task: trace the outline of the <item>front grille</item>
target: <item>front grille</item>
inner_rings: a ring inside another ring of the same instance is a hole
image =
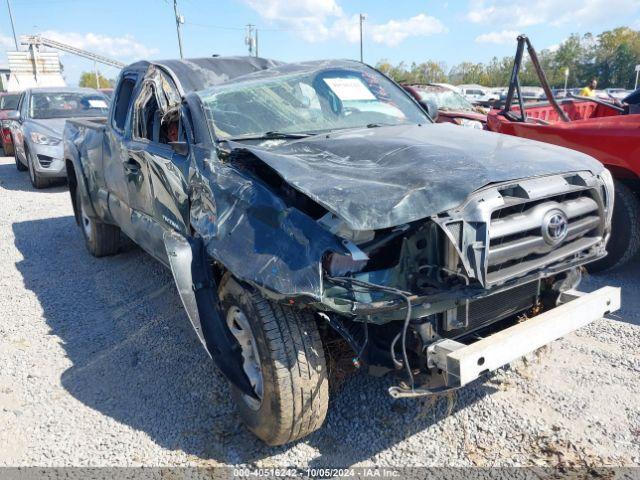
[[[51,164],[53,160],[53,157],[41,154],[37,155],[40,165],[44,168],[48,168]]]
[[[445,311],[443,329],[447,330],[447,325],[453,325],[457,324],[460,328],[455,328],[446,333],[447,337],[455,336],[473,331],[492,323],[525,311],[536,304],[539,293],[539,282],[535,281],[470,302],[468,306],[463,304],[456,309]]]
[[[602,222],[601,211],[597,198],[591,190],[578,190],[570,193],[527,202],[520,202],[497,209],[492,213],[489,230],[489,246],[487,258],[487,283],[494,283],[559,261],[588,249],[600,241],[601,237],[598,233]],[[566,219],[566,236],[555,243],[544,234],[546,216],[558,212]]]

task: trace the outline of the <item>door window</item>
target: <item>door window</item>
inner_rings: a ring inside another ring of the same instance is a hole
[[[133,91],[135,87],[136,81],[134,77],[123,78],[121,82],[115,97],[114,113],[113,118],[113,126],[120,131],[124,130],[127,117],[132,98]]]

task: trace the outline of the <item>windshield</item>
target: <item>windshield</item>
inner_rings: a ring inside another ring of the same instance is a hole
[[[4,95],[0,96],[0,110],[17,110],[18,103],[19,99],[19,94],[14,95]]]
[[[348,69],[319,69],[309,72],[252,79],[242,82],[215,87],[198,93],[203,101],[215,136],[219,139],[263,135],[268,132],[291,133],[305,133],[371,126],[426,123],[430,121],[417,105],[397,86],[376,71],[364,68]]]
[[[76,117],[85,117],[106,115],[108,108],[108,99],[102,94],[98,92],[38,92],[31,95],[29,107],[29,117],[35,119],[69,118]]]
[[[474,109],[473,105],[459,93],[446,89],[416,89],[422,101],[429,101],[435,103],[439,110],[466,111],[473,111]]]

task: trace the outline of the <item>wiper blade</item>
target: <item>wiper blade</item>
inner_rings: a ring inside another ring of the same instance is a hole
[[[269,131],[262,134],[251,134],[228,138],[222,140],[226,141],[247,140],[258,140],[281,139],[296,139],[307,138],[313,135],[312,134],[306,133],[293,133],[273,131]]]

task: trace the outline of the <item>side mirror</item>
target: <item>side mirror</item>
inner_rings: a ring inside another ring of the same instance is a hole
[[[16,110],[12,110],[12,111],[7,112],[6,117],[7,120],[19,122],[21,121],[21,117],[20,112]]]
[[[173,151],[178,154],[182,156],[186,156],[187,155],[189,151],[189,147],[187,142],[183,141],[176,141],[172,142],[168,142]]]
[[[423,107],[427,110],[427,112],[433,121],[436,122],[439,114],[437,105],[433,102],[427,100],[422,103]]]

